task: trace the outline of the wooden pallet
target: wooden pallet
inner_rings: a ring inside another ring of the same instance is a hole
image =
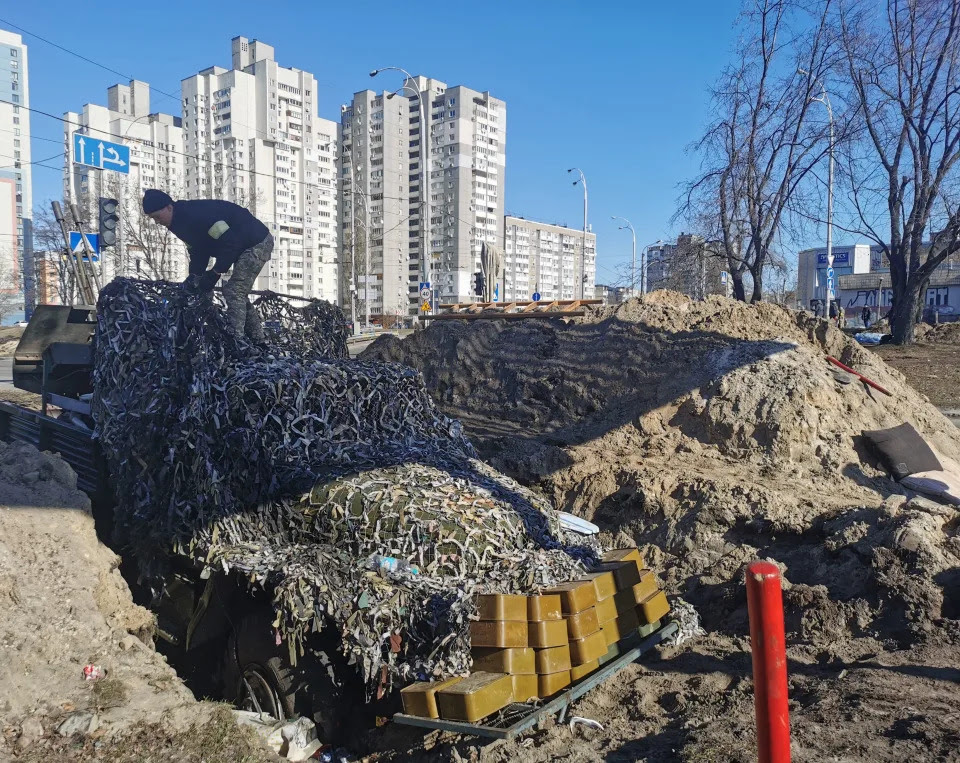
[[[583,306],[601,304],[604,300],[596,299],[571,300],[517,301],[507,303],[493,302],[452,303],[439,305],[439,309],[448,311],[432,315],[422,315],[419,320],[463,320],[496,319],[514,320],[535,318],[540,319],[580,317],[585,315]]]

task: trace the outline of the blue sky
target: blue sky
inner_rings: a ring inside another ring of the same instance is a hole
[[[591,223],[598,236],[598,282],[612,281],[615,265],[630,260],[630,231],[619,231],[610,215],[624,216],[634,223],[639,248],[659,238],[672,238],[678,231],[670,222],[681,182],[697,173],[696,157],[686,151],[709,117],[708,90],[729,58],[736,33],[737,0],[694,0],[686,2],[557,2],[405,3],[166,2],[82,4],[48,0],[5,6],[0,18],[176,96],[181,79],[211,65],[230,66],[230,39],[238,34],[274,45],[279,64],[311,71],[318,79],[320,116],[334,120],[352,93],[374,85],[366,73],[374,67],[394,65],[456,85],[486,90],[507,102],[506,209],[514,214],[581,227],[582,195],[565,172],[576,165],[587,175]],[[58,115],[89,102],[106,103],[106,88],[124,78],[77,59],[25,33],[29,49],[31,106]],[[57,144],[39,138],[63,140],[59,122],[33,114],[34,160],[56,154]],[[34,204],[59,196],[62,178],[56,171],[34,168]],[[151,109],[179,114],[179,103],[154,92]],[[375,84],[380,89],[399,85],[384,73]]]

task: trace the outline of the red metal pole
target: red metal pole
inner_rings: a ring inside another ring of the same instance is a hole
[[[790,732],[783,610],[780,575],[779,570],[772,562],[756,561],[747,566],[746,581],[752,652],[757,732],[758,760],[762,763],[790,763]]]

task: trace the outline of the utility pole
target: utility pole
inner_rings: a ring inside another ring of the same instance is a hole
[[[355,263],[356,213],[354,190],[352,187],[350,192],[351,214],[350,248],[351,264],[351,278],[349,291],[350,307],[350,315],[353,328],[353,334],[357,335],[355,296],[356,298],[356,270]]]
[[[654,247],[660,246],[664,243],[659,238],[657,241],[647,245],[643,250],[641,261],[641,290],[642,294],[647,294],[648,285],[649,250]]]
[[[578,182],[582,185],[583,191],[583,238],[582,242],[580,276],[579,281],[580,299],[584,298],[585,280],[585,269],[588,217],[588,195],[586,179],[582,171],[578,167],[568,169],[568,173],[575,171],[579,174],[579,180],[572,182],[575,186]],[[577,285],[575,283],[574,288],[574,298],[576,298]],[[574,276],[576,280],[576,268],[574,268]]]
[[[611,219],[616,220],[623,220],[624,224],[618,227],[619,231],[626,228],[630,230],[632,235],[632,254],[631,277],[630,286],[631,284],[631,297],[636,297],[636,236],[634,228],[630,221],[622,217],[612,216]]]
[[[826,244],[828,272],[832,274],[834,261],[832,249],[833,184],[834,180],[834,121],[831,103],[824,84],[819,78],[813,77],[814,81],[819,84],[822,92],[821,96],[810,99],[823,103],[827,109],[829,122],[829,148],[828,171],[828,199]],[[829,308],[835,298],[833,278],[828,277],[827,294],[827,314],[829,317]],[[798,68],[798,72],[810,77],[810,72]]]

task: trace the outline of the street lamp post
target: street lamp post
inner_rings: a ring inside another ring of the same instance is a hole
[[[570,173],[576,171],[580,178],[572,183],[575,185],[581,183],[583,190],[583,238],[581,256],[580,285],[580,298],[584,298],[584,286],[587,233],[588,197],[586,178],[579,168],[574,167],[567,170]],[[577,289],[575,284],[574,289],[574,297],[576,298]]]
[[[625,218],[617,216],[611,216],[611,220],[622,220],[625,224],[617,227],[620,231],[626,228],[630,230],[632,235],[632,246],[631,285],[631,297],[635,296],[636,290],[636,236],[634,228],[631,222]]]
[[[813,76],[806,70],[798,69],[798,72],[810,78],[821,87],[821,96],[810,99],[823,103],[827,110],[829,121],[829,148],[828,171],[828,199],[827,222],[827,259],[828,269],[832,274],[834,261],[832,248],[833,185],[834,179],[834,124],[832,108],[825,86],[820,78]],[[830,305],[835,297],[833,279],[828,277],[827,292],[827,316],[829,316]]]
[[[356,197],[359,196],[363,204],[364,219],[363,224],[364,233],[363,244],[363,249],[365,261],[364,284],[364,305],[365,321],[364,328],[370,328],[370,296],[369,292],[370,274],[370,248],[369,225],[369,210],[367,194],[362,188],[358,188],[358,181],[355,176],[353,183],[353,188],[349,191],[351,208],[351,262],[352,276],[351,293],[359,297],[359,291],[356,282],[357,275],[355,253],[355,245],[357,225],[356,218]],[[356,324],[356,315],[353,319],[354,325],[354,334],[360,333]],[[354,310],[353,301],[351,301],[351,310]]]
[[[372,78],[385,71],[398,71],[405,75],[407,79],[405,83],[410,83],[418,98],[420,105],[421,127],[420,131],[421,207],[422,212],[420,223],[422,238],[420,277],[421,282],[429,283],[431,290],[435,287],[432,281],[430,254],[431,245],[430,224],[431,211],[430,202],[431,155],[429,142],[430,128],[429,118],[430,114],[418,83],[408,71],[399,67],[389,66],[373,70],[368,74]]]

